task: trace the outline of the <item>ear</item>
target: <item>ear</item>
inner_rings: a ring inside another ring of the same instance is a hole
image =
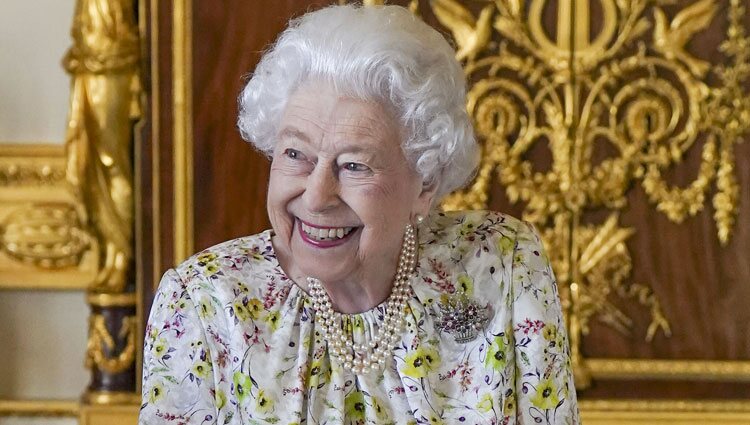
[[[431,209],[432,205],[438,186],[435,182],[431,183],[424,183],[422,186],[421,191],[415,202],[414,210],[412,212],[412,216],[420,215],[426,217]]]

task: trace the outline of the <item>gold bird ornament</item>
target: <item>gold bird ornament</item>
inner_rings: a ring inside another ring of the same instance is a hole
[[[418,0],[412,0],[408,6],[409,11],[418,16],[419,10],[419,4]],[[364,0],[363,3],[364,6],[380,6],[385,5],[385,0]],[[340,0],[338,4],[346,4],[346,0]]]
[[[685,51],[685,46],[695,33],[707,27],[714,17],[716,10],[715,0],[701,0],[681,10],[670,23],[662,9],[657,7],[654,10],[655,25],[654,32],[654,48],[668,59],[672,60],[676,59],[682,61],[695,76],[703,78],[711,65],[705,61],[696,58],[689,53]]]
[[[487,46],[491,36],[491,20],[493,13],[494,5],[486,5],[481,11],[477,20],[472,13],[455,0],[431,0],[430,4],[433,12],[441,24],[450,30],[458,47],[456,59],[460,61],[467,59],[471,61]]]

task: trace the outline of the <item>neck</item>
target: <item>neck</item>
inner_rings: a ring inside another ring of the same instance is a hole
[[[341,313],[349,314],[360,313],[371,309],[385,301],[390,294],[394,283],[395,271],[386,278],[365,278],[354,281],[342,282],[330,282],[321,281],[322,284],[329,296],[333,305],[333,309]]]

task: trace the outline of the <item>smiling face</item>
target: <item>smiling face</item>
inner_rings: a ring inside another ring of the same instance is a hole
[[[401,148],[400,129],[396,120],[380,104],[339,96],[329,85],[310,83],[302,86],[290,97],[281,120],[272,160],[267,205],[270,220],[275,233],[273,242],[281,264],[292,279],[304,286],[304,278],[308,276],[320,279],[341,311],[370,308],[389,294],[406,225],[417,214],[425,215],[429,208],[433,192],[424,190],[420,176],[409,166]],[[360,307],[345,306],[354,303]]]

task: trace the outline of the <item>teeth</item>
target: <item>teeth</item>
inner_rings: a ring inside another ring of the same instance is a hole
[[[310,226],[302,222],[301,227],[304,233],[308,236],[313,239],[320,240],[327,240],[338,239],[342,238],[350,233],[356,228],[354,227],[324,228],[318,228]]]

